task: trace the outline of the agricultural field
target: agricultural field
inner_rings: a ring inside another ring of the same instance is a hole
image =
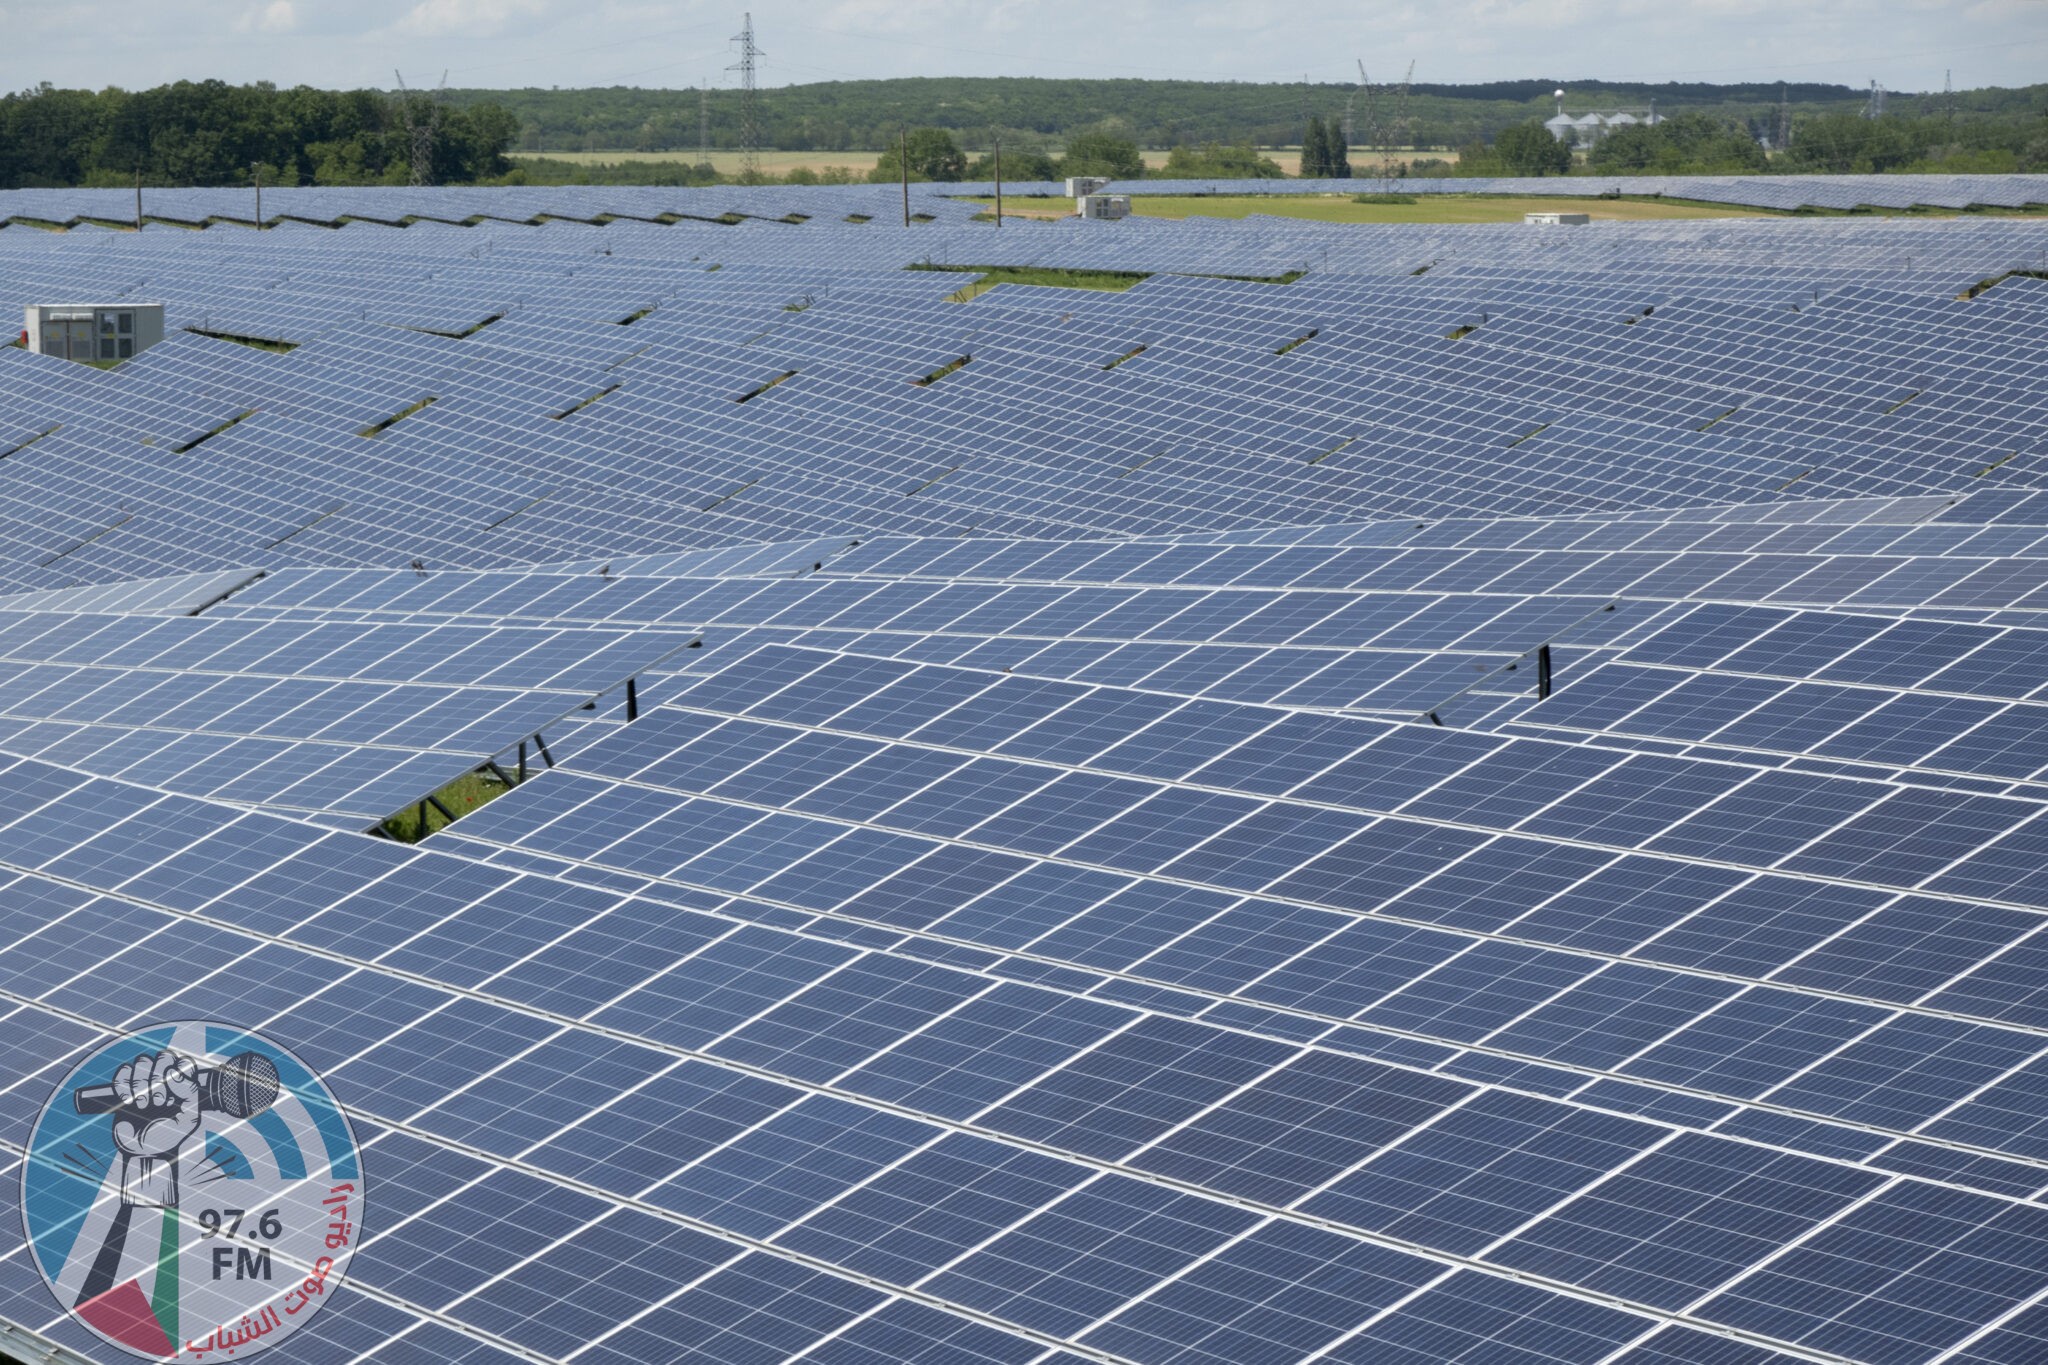
[[[700,160],[695,148],[652,152],[624,150],[515,152],[507,153],[514,165],[538,159],[587,165],[654,164],[695,165]],[[875,165],[879,151],[793,151],[763,150],[757,155],[762,172],[778,177],[800,167],[822,172],[829,167],[845,167],[863,175]],[[722,174],[737,176],[741,169],[742,155],[736,150],[713,149],[710,154],[711,165]]]

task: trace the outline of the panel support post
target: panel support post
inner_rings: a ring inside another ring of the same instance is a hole
[[[528,769],[528,746],[526,741],[521,741],[518,748],[517,770],[518,780],[523,783],[527,779]]]
[[[629,678],[626,683],[625,697],[626,703],[626,717],[629,722],[637,720],[639,713],[639,707],[637,693],[637,679]]]
[[[1538,700],[1546,699],[1553,692],[1553,670],[1551,649],[1550,645],[1546,644],[1539,647],[1537,654],[1538,674]]]
[[[556,766],[542,736],[538,732],[532,737],[543,759],[549,768]]]
[[[440,812],[449,823],[453,823],[457,818],[453,812],[435,796],[430,794],[426,799],[427,803]]]

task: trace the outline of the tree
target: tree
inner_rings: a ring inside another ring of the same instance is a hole
[[[1850,113],[1836,113],[1800,121],[1794,124],[1792,142],[1785,159],[1786,170],[1828,173],[1880,173],[1900,168],[1915,159],[1918,149],[1899,115],[1872,120]]]
[[[917,181],[955,182],[964,178],[967,170],[966,158],[950,133],[941,128],[925,127],[910,130],[900,142],[883,153],[869,178],[871,182],[886,183],[900,179],[906,154],[910,179]]]
[[[1326,179],[1331,173],[1328,141],[1323,122],[1319,116],[1310,115],[1303,137],[1299,168],[1300,177],[1306,179]]]
[[[1571,150],[1539,122],[1534,119],[1502,129],[1492,146],[1508,175],[1525,176],[1562,175],[1569,171],[1571,164]]]
[[[1059,169],[1063,176],[1089,175],[1106,176],[1112,179],[1137,179],[1144,175],[1144,162],[1136,143],[1108,129],[1100,129],[1077,134],[1069,139]]]
[[[1004,152],[1002,163],[1002,173],[1006,182],[1051,181],[1059,178],[1057,165],[1053,158],[1042,151],[1033,149],[1019,149]],[[973,180],[992,180],[995,173],[995,159],[992,152],[979,157],[968,166],[966,178]]]
[[[1328,176],[1334,179],[1349,179],[1354,176],[1341,120],[1333,119],[1325,123],[1328,160]]]

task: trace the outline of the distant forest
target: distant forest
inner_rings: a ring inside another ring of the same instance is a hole
[[[971,152],[983,150],[998,133],[1008,146],[1058,148],[1070,132],[1108,126],[1146,148],[1215,144],[1298,146],[1310,114],[1341,124],[1355,86],[1180,81],[1007,78],[916,78],[809,84],[762,90],[756,98],[763,145],[787,150],[835,152],[886,148],[905,124],[946,128]],[[1619,109],[1705,112],[1765,137],[1774,130],[1782,88],[1777,83],[1643,85],[1547,78],[1468,85],[1414,84],[1405,105],[1404,146],[1452,148],[1492,139],[1504,127],[1554,113],[1553,91],[1563,87],[1571,114]],[[521,127],[513,150],[524,153],[623,150],[694,152],[699,146],[700,114],[708,114],[708,143],[714,151],[740,145],[741,97],[736,90],[652,90],[612,87],[587,89],[455,90],[449,95],[457,104],[490,103],[510,111]],[[2048,110],[2048,85],[1924,95],[1891,94],[1886,110],[1903,118],[1952,114],[1955,122],[2032,120],[2038,128]],[[1782,89],[1794,120],[1864,110],[1869,92],[1839,85],[1796,83]],[[1366,98],[1358,95],[1353,109],[1354,143],[1368,142]],[[1382,121],[1392,121],[1399,99],[1390,93],[1379,100]]]
[[[2048,86],[1889,96],[1884,119],[1862,119],[1868,93],[1844,85],[1796,84],[1783,87],[1793,134],[1791,152],[1766,160],[1760,146],[1777,132],[1781,87],[1774,84],[1626,84],[1542,79],[1463,86],[1416,84],[1405,101],[1386,93],[1371,101],[1348,86],[1175,81],[927,78],[810,84],[763,90],[756,101],[764,148],[855,154],[889,147],[903,128],[944,130],[970,159],[1001,137],[1006,153],[1046,162],[1086,137],[1188,153],[1182,164],[1267,171],[1253,149],[1300,145],[1311,118],[1335,133],[1352,113],[1354,147],[1385,140],[1409,147],[1459,149],[1459,164],[1418,169],[1418,173],[1495,173],[1518,165],[1515,143],[1543,151],[1527,129],[1554,111],[1553,89],[1565,88],[1567,112],[1655,109],[1676,122],[1667,135],[1628,140],[1588,161],[1600,171],[2000,171],[2048,169]],[[710,168],[685,164],[578,169],[546,160],[515,168],[507,154],[625,151],[680,152],[738,147],[742,114],[738,92],[621,88],[445,91],[439,100],[418,92],[336,91],[201,81],[139,91],[38,88],[0,97],[0,188],[149,184],[406,184],[412,174],[410,127],[433,121],[432,183],[500,183],[611,172],[654,183],[706,183]]]

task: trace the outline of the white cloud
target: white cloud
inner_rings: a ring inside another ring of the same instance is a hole
[[[270,3],[251,6],[234,23],[235,31],[246,33],[252,32],[276,34],[289,32],[298,27],[298,18],[292,0],[270,0]]]
[[[1349,83],[1362,56],[1375,77],[1398,76],[1415,56],[1417,81],[1453,84],[1514,78],[1749,81],[1817,79],[1860,87],[1873,77],[1895,90],[1939,90],[1949,67],[1959,88],[2038,82],[2048,42],[2043,0],[1610,0],[1301,0],[1288,7],[1266,0],[658,0],[147,0],[0,0],[0,33],[10,85],[140,86],[207,77],[344,87],[390,83],[393,61],[429,76],[449,68],[451,83],[479,85],[732,84],[730,37],[749,8],[765,58],[759,74],[764,87],[828,79],[937,75],[1119,76],[1290,82]]]
[[[420,36],[457,36],[478,37],[495,35],[515,20],[538,18],[549,8],[548,0],[420,0],[395,26],[401,31]]]

